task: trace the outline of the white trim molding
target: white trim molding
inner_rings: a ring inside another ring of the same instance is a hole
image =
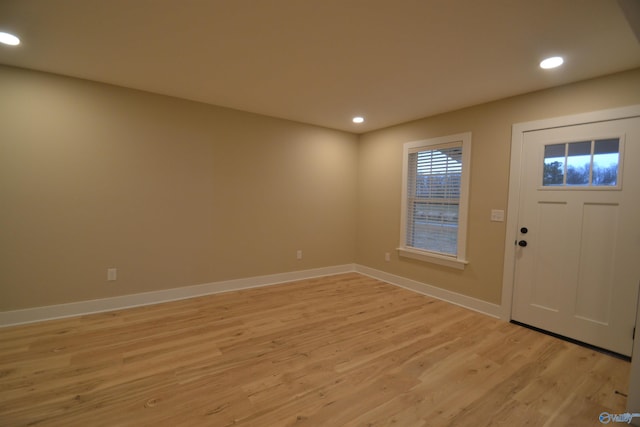
[[[631,364],[627,403],[627,411],[631,413],[636,413],[640,412],[640,339],[634,339]],[[636,334],[640,329],[640,309],[636,313]],[[639,293],[637,304],[640,308],[640,295]],[[640,425],[640,419],[637,424],[632,424],[637,426]]]
[[[501,304],[502,310],[500,317],[505,320],[511,320],[512,302],[514,282],[516,252],[514,243],[517,239],[517,227],[521,180],[522,145],[525,133],[540,130],[622,119],[640,116],[640,105],[631,106],[539,120],[514,124],[512,128],[510,172],[506,228],[502,294],[502,300]]]
[[[162,290],[107,298],[7,311],[0,311],[0,328],[5,327],[105,312],[181,300],[196,297],[274,285],[326,276],[355,272],[424,295],[428,296],[493,317],[500,318],[502,312],[499,305],[417,281],[358,264],[345,264],[336,266],[251,277]]]
[[[355,271],[359,273],[385,282],[394,285],[462,307],[483,314],[496,318],[501,318],[501,306],[497,304],[492,303],[431,285],[368,267],[356,264]]]
[[[472,132],[467,132],[458,134],[403,143],[401,206],[400,246],[397,250],[399,255],[405,257],[463,270],[468,263],[466,259],[466,243],[468,220],[468,208],[470,177]],[[418,200],[414,186],[409,190],[410,175],[416,173],[417,165],[410,166],[410,156],[423,152],[431,152],[435,150],[443,150],[450,149],[462,149],[460,161],[461,165],[460,196],[458,202],[457,241],[457,254],[446,255],[421,248],[409,246],[408,239],[408,225],[415,223],[412,212],[410,216],[408,212],[413,210],[410,205]]]
[[[223,281],[135,294],[17,310],[0,312],[0,327],[5,327],[51,320],[92,314],[175,301],[202,296],[273,285],[325,276],[356,272],[414,292],[422,294],[496,318],[501,318],[501,309],[499,305],[488,302],[424,283],[358,264],[346,264],[335,266]]]
[[[266,286],[319,277],[352,272],[356,271],[353,263],[343,265],[260,276],[209,283],[135,294],[62,304],[9,311],[0,312],[0,327],[31,323],[48,320],[78,316],[174,301],[207,295]]]
[[[410,248],[404,248],[397,248],[398,254],[403,257],[419,260],[462,270],[469,262],[465,260],[461,260],[454,257],[437,254]]]

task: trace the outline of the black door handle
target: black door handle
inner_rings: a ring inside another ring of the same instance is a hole
[[[522,247],[526,247],[527,245],[527,241],[523,240],[519,240],[521,241],[518,241],[518,245]]]

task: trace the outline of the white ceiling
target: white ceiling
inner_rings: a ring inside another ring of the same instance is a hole
[[[318,125],[360,133],[488,101],[625,70],[640,67],[640,44],[615,0],[0,0],[0,31],[11,31],[23,40],[17,48],[0,45],[0,63],[88,79]],[[564,67],[546,72],[537,66],[540,60],[549,55],[564,55]],[[353,115],[363,115],[367,121],[359,126],[350,122]]]

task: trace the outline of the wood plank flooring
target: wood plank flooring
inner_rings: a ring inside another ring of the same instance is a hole
[[[601,412],[624,413],[625,397],[613,391],[627,392],[630,363],[354,273],[81,317],[0,329],[0,426],[262,426],[401,426],[600,426],[598,416]]]

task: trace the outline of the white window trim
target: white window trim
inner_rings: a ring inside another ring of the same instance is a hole
[[[469,263],[466,257],[466,241],[468,217],[468,207],[470,172],[471,144],[471,132],[464,133],[418,141],[408,142],[403,145],[403,163],[401,217],[401,227],[400,246],[397,250],[400,256],[455,268],[462,269]],[[407,191],[408,169],[408,162],[409,152],[417,148],[423,148],[427,149],[431,146],[462,142],[462,169],[458,223],[458,256],[450,256],[406,246],[408,196]]]

